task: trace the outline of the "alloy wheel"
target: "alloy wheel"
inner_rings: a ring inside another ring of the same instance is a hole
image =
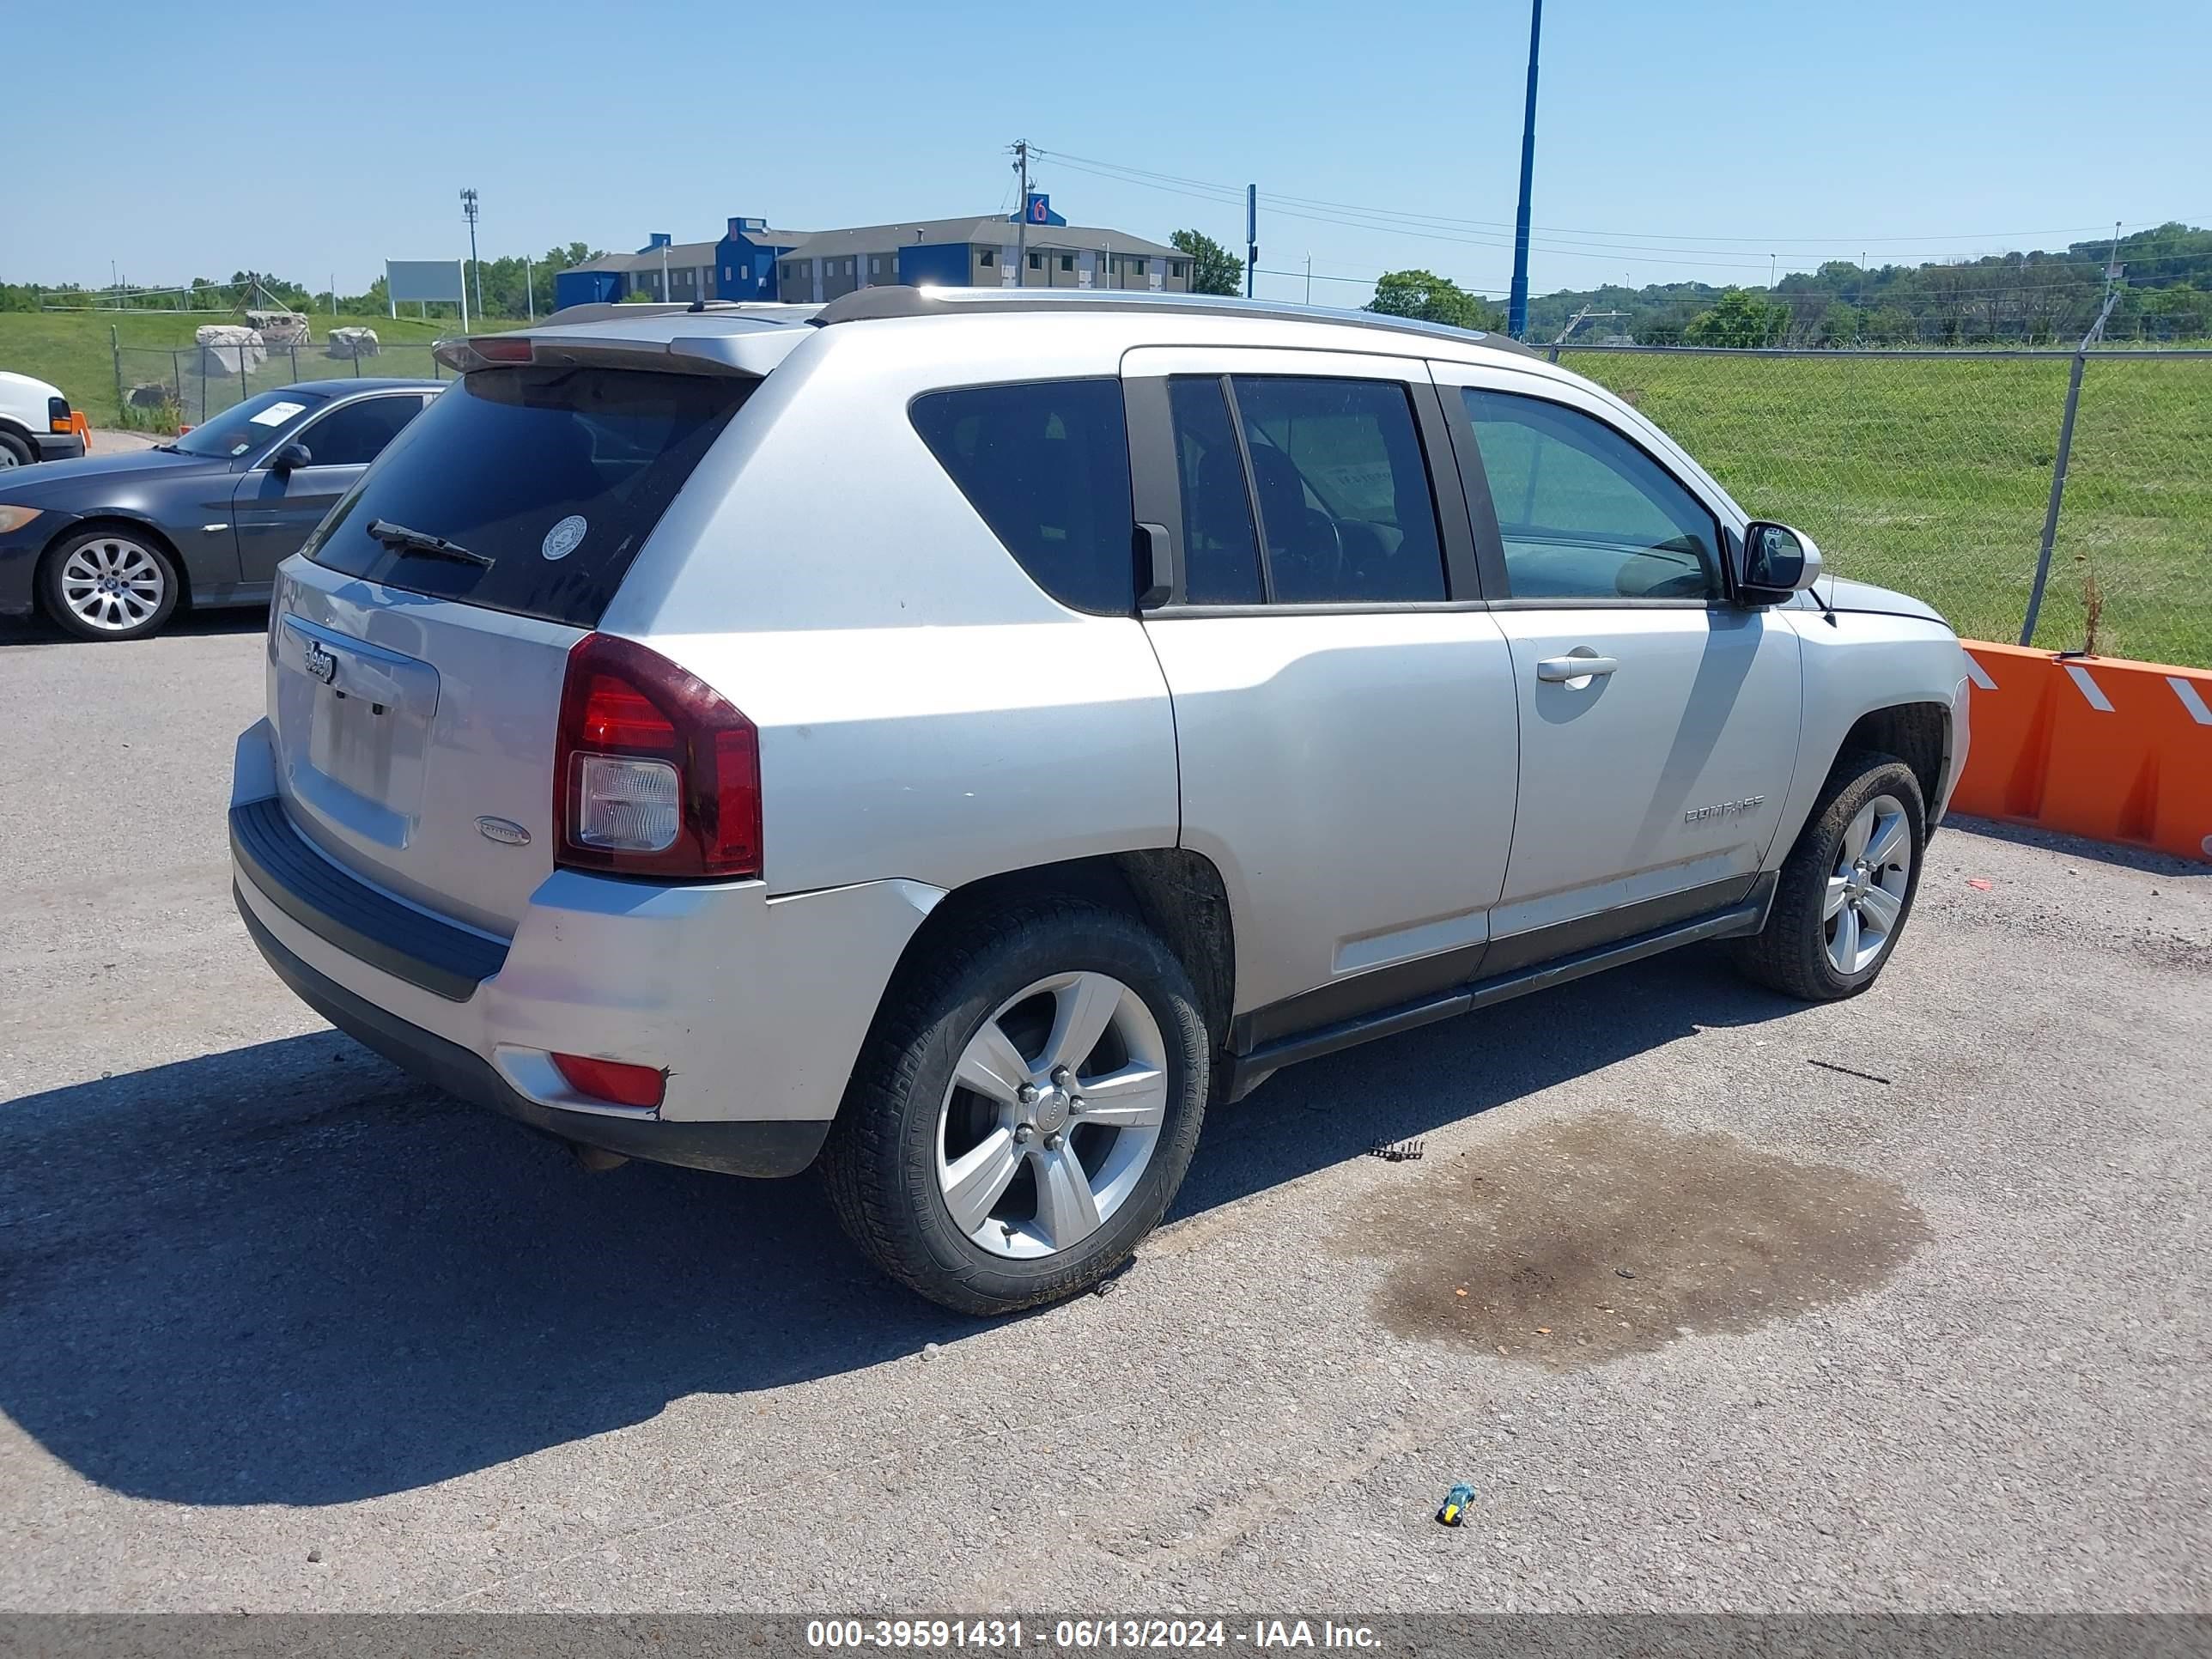
[[[956,1227],[975,1244],[997,1256],[1030,1261],[1069,1250],[1105,1224],[1133,1194],[1160,1140],[1170,1096],[1167,1050],[1158,1020],[1135,990],[1106,973],[1073,972],[1038,981],[1000,1006],[964,1047],[939,1115],[935,1164],[939,1191]]]
[[[142,625],[156,613],[167,597],[169,576],[161,560],[146,547],[125,537],[103,536],[72,549],[62,564],[59,583],[61,596],[71,612],[88,627],[104,632],[120,632]]]
[[[1893,795],[1882,794],[1867,802],[1847,825],[1826,890],[1823,908],[1825,942],[1830,963],[1838,973],[1849,976],[1863,972],[1881,957],[1902,919],[1911,870],[1911,837],[1904,806]]]

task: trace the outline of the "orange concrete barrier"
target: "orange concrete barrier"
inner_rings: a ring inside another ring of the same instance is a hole
[[[1960,812],[2027,823],[2104,841],[2147,847],[2197,860],[2212,860],[2212,672],[2104,658],[2068,657],[2006,645],[1966,641],[1974,678],[1968,763],[1951,803]]]

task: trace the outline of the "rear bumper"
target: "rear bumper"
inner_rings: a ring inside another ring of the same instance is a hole
[[[648,1159],[752,1175],[781,1175],[805,1167],[823,1139],[893,968],[939,892],[894,879],[771,899],[760,881],[663,886],[556,869],[538,884],[508,939],[495,939],[404,902],[332,860],[303,836],[282,798],[266,721],[240,736],[231,817],[234,894],[252,939],[283,980],[325,1018],[429,1083],[571,1140]],[[658,1109],[629,1109],[579,1093],[551,1062],[555,1050],[662,1068],[666,1091]]]
[[[274,971],[301,1000],[334,1026],[423,1081],[469,1103],[501,1113],[556,1137],[629,1157],[752,1176],[775,1177],[797,1174],[810,1165],[827,1136],[829,1120],[672,1122],[644,1114],[615,1115],[565,1110],[533,1101],[508,1084],[488,1061],[462,1047],[401,1019],[319,973],[275,939],[234,885],[234,896],[250,936]]]

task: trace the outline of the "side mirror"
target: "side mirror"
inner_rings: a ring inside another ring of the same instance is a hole
[[[1741,555],[1736,574],[1739,600],[1747,605],[1761,605],[1782,603],[1795,592],[1810,588],[1821,573],[1821,556],[1811,538],[1785,525],[1770,521],[1753,521],[1743,534]]]
[[[275,452],[270,463],[272,471],[281,476],[298,468],[308,467],[313,462],[312,453],[307,446],[295,441],[283,444]]]

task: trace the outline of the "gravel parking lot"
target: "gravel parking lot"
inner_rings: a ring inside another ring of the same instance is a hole
[[[592,1176],[520,1129],[434,1096],[319,1024],[262,967],[231,908],[222,822],[234,735],[259,713],[260,620],[251,616],[125,647],[0,634],[0,702],[8,720],[0,941],[0,1607],[167,1609],[1425,1610],[1577,1607],[2208,1609],[2212,1599],[2212,871],[1967,825],[1936,838],[1913,928],[1874,994],[1808,1009],[1747,988],[1714,953],[1679,955],[1287,1073],[1211,1121],[1176,1218],[1108,1294],[995,1325],[958,1321],[884,1285],[846,1245],[811,1180],[760,1185],[637,1164]],[[1457,1480],[1478,1491],[1465,1530],[1431,1519]],[[1366,1149],[1418,1135],[1424,1158],[1389,1164]]]

